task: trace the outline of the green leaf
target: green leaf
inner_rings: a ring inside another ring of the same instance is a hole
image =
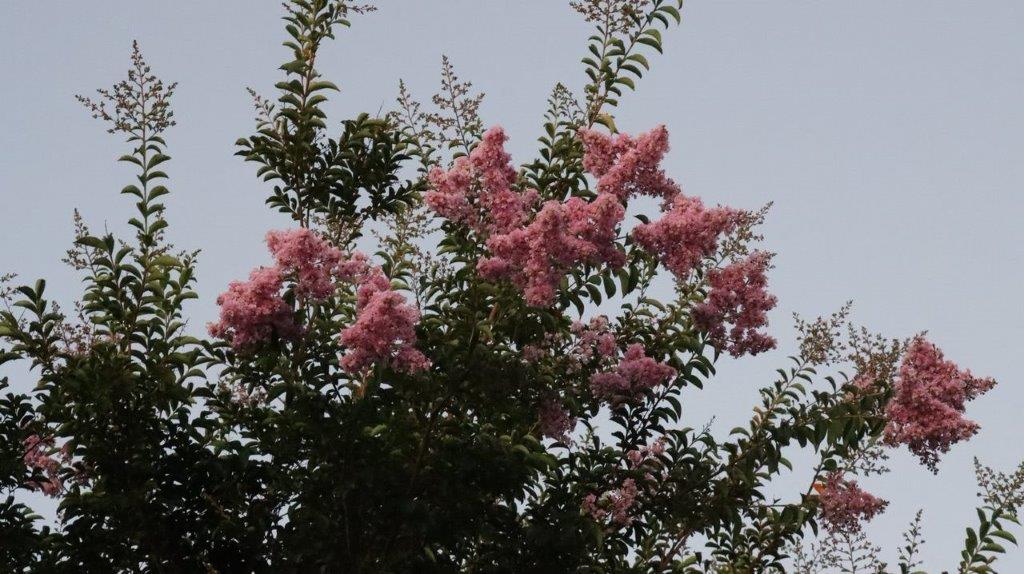
[[[681,23],[681,15],[678,9],[672,6],[668,5],[667,6],[663,6],[660,10],[669,14],[675,19],[677,24]]]

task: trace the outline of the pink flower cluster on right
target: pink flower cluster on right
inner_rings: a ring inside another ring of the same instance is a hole
[[[592,130],[580,133],[586,149],[584,166],[598,178],[598,191],[614,195],[623,201],[638,193],[662,197],[665,213],[659,220],[636,226],[631,235],[639,245],[657,257],[661,263],[682,282],[704,261],[718,251],[720,237],[735,230],[741,221],[743,212],[727,207],[707,208],[699,198],[684,196],[678,187],[658,166],[668,148],[668,134],[663,125],[634,139],[622,135],[612,138]],[[775,347],[775,339],[760,331],[767,323],[767,312],[773,308],[778,300],[767,292],[766,270],[770,259],[766,253],[754,253],[746,259],[708,272],[710,291],[706,300],[694,309],[696,324],[707,332],[711,344],[735,356],[760,353]],[[600,386],[614,383],[608,378]]]
[[[963,416],[966,403],[994,387],[996,383],[992,378],[978,379],[968,370],[962,370],[954,363],[945,359],[943,353],[933,344],[921,337],[916,337],[905,351],[894,386],[894,394],[886,409],[887,425],[885,431],[886,442],[891,445],[905,444],[931,470],[936,471],[940,455],[948,451],[953,444],[968,439],[978,431],[979,425]]]
[[[662,198],[665,213],[659,220],[637,226],[632,235],[639,245],[653,254],[680,280],[686,280],[702,261],[716,254],[720,237],[737,229],[743,212],[724,207],[707,208],[699,198],[683,196],[678,185],[659,167],[668,149],[668,133],[664,125],[635,137],[624,134],[612,136],[590,128],[578,132],[584,147],[583,167],[597,179],[598,196],[590,202],[580,197],[546,202],[534,213],[537,191],[515,192],[515,171],[504,148],[507,138],[500,126],[489,129],[478,146],[446,172],[436,168],[430,173],[431,190],[425,195],[426,204],[440,216],[469,227],[485,238],[490,255],[476,263],[480,276],[491,281],[509,280],[523,291],[527,304],[541,307],[553,304],[561,280],[578,264],[621,266],[625,263],[625,254],[618,242],[618,230],[625,216],[625,204],[637,194]],[[774,306],[775,298],[765,292],[764,270],[768,256],[758,255],[711,273],[711,295],[698,311],[699,323],[709,331],[711,342],[735,355],[759,352],[774,347],[774,339],[756,330],[766,324],[766,312]]]
[[[696,324],[707,332],[712,345],[736,357],[746,354],[754,355],[775,347],[776,340],[758,329],[767,325],[767,313],[777,304],[777,298],[768,293],[766,272],[770,262],[770,256],[763,252],[755,252],[746,258],[720,269],[712,269],[708,275],[710,290],[705,301],[695,306],[693,313]]]
[[[575,320],[570,327],[570,331],[578,338],[568,353],[577,367],[589,363],[594,359],[614,356],[618,351],[618,344],[616,336],[610,327],[607,316],[601,315],[593,318],[586,324]]]
[[[584,130],[579,134],[586,148],[585,168],[598,178],[598,197],[591,202],[576,196],[562,202],[553,200],[544,203],[534,215],[531,209],[536,202],[537,194],[533,189],[520,194],[512,190],[515,173],[503,148],[506,137],[499,126],[488,130],[482,141],[467,158],[462,158],[447,172],[436,169],[430,175],[432,190],[426,194],[425,201],[436,213],[454,222],[466,225],[487,237],[486,244],[491,254],[477,263],[481,276],[490,280],[509,280],[523,291],[527,303],[536,306],[547,306],[553,302],[559,282],[574,266],[584,263],[595,265],[606,264],[616,269],[625,263],[625,255],[616,242],[618,228],[625,215],[624,203],[635,194],[659,196],[667,201],[679,194],[679,187],[658,167],[668,147],[668,132],[663,126],[635,138],[625,135],[612,137],[593,130]]]
[[[828,475],[825,482],[815,484],[815,488],[818,492],[820,505],[821,515],[827,529],[833,532],[841,532],[850,533],[860,531],[862,523],[870,520],[883,511],[889,503],[862,490],[858,485],[856,481],[844,479],[842,473],[837,471]]]

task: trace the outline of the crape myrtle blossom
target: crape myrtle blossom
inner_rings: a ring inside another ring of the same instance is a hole
[[[717,349],[729,352],[734,358],[747,354],[753,355],[775,348],[776,342],[774,338],[758,330],[767,325],[767,312],[775,307],[778,299],[767,292],[767,281],[766,272],[770,263],[770,254],[763,252],[755,252],[744,259],[732,263],[721,269],[712,269],[708,274],[709,292],[705,300],[694,307],[693,314],[696,325],[707,333],[709,342]]]
[[[666,175],[660,164],[669,148],[667,129],[663,125],[633,138],[626,134],[610,136],[593,129],[581,130],[579,135],[585,147],[584,168],[598,179],[597,187],[598,193],[615,195],[623,204],[636,194],[660,197],[667,203],[680,193],[680,187]]]
[[[372,267],[363,277],[357,293],[357,315],[354,323],[342,331],[340,340],[348,349],[341,361],[341,366],[349,372],[363,371],[374,363],[383,364],[398,372],[414,373],[428,369],[431,363],[423,354],[414,347],[416,339],[415,327],[419,319],[419,313],[415,308],[407,304],[404,296],[390,288],[390,282],[379,267]]]
[[[742,212],[726,207],[706,208],[700,198],[678,195],[672,201],[667,212],[659,219],[650,223],[638,225],[633,231],[633,237],[645,250],[657,256],[662,264],[680,280],[685,280],[704,258],[714,255],[718,247],[719,237],[734,230],[739,222]]]
[[[885,509],[888,502],[863,491],[854,480],[844,480],[842,472],[834,471],[827,476],[824,483],[816,483],[814,487],[818,494],[822,520],[829,531],[834,532],[853,533],[861,530],[863,522],[869,521]]]
[[[439,215],[453,222],[465,225],[485,237],[490,256],[480,259],[477,268],[482,277],[492,281],[509,280],[523,291],[529,305],[546,306],[552,304],[560,281],[574,266],[584,263],[610,265],[616,269],[625,263],[625,254],[616,243],[617,229],[626,211],[615,194],[601,194],[593,202],[575,196],[564,202],[550,200],[534,211],[538,194],[534,189],[519,193],[513,189],[516,173],[504,148],[506,137],[501,127],[494,127],[486,132],[481,142],[468,156],[457,159],[451,170],[433,169],[428,178],[432,188],[425,196],[425,203]]]
[[[487,241],[487,246],[493,256],[481,259],[477,268],[483,278],[490,280],[508,279],[523,290],[527,304],[540,307],[552,304],[561,278],[575,266],[582,263],[607,263],[617,268],[625,262],[625,256],[614,243],[616,225],[624,218],[624,208],[613,196],[603,196],[591,203],[575,196],[564,203],[556,201],[547,201],[531,223],[504,234],[493,235]]]
[[[70,461],[70,454],[66,445],[59,450],[60,461],[51,454],[54,446],[53,437],[45,439],[36,434],[32,434],[25,439],[23,443],[24,448],[23,463],[32,471],[40,471],[46,476],[46,480],[30,480],[27,486],[33,490],[40,490],[45,496],[56,497],[64,491],[64,484],[59,474],[61,466],[61,461],[66,462]]]
[[[589,322],[573,321],[570,325],[569,332],[572,336],[547,333],[541,341],[525,345],[520,352],[521,359],[527,364],[535,364],[549,357],[557,361],[560,367],[570,374],[578,373],[587,367],[592,368],[613,363],[618,354],[618,346],[616,334],[609,324],[608,317],[603,314],[592,318]]]
[[[487,130],[480,143],[468,155],[456,159],[451,170],[445,171],[436,167],[427,175],[432,188],[424,197],[425,204],[439,215],[456,223],[466,225],[477,232],[488,235],[507,232],[522,225],[536,202],[538,195],[535,189],[520,193],[513,189],[516,179],[516,172],[504,147],[507,137],[500,125]]]
[[[714,254],[719,236],[737,227],[739,212],[728,208],[705,208],[699,199],[682,197],[679,186],[666,176],[660,165],[668,148],[668,131],[662,126],[634,138],[625,134],[610,136],[595,130],[582,130],[579,134],[585,149],[584,168],[598,179],[596,199],[572,197],[563,202],[552,200],[544,203],[534,215],[533,208],[537,195],[533,190],[521,193],[514,192],[515,172],[503,147],[507,137],[499,127],[491,128],[470,155],[459,159],[448,172],[435,168],[429,177],[432,188],[424,197],[428,206],[445,219],[468,226],[484,236],[489,254],[476,264],[480,275],[489,281],[509,280],[523,291],[528,304],[541,307],[553,304],[559,283],[570,270],[581,264],[602,265],[618,268],[625,264],[625,254],[616,237],[625,215],[625,203],[636,194],[661,197],[668,211],[660,221],[639,226],[633,235],[644,248],[657,255],[670,270],[682,279],[704,258]]]
[[[613,356],[617,353],[618,347],[616,336],[610,327],[607,316],[601,315],[593,318],[586,324],[575,320],[570,327],[570,331],[578,338],[568,354],[580,365],[590,363],[593,359]]]
[[[271,267],[261,267],[251,272],[249,280],[232,282],[227,291],[218,297],[217,303],[221,308],[219,321],[208,326],[211,335],[229,340],[236,350],[241,350],[276,336],[285,339],[294,339],[302,333],[295,321],[292,307],[285,301],[281,294],[286,278],[293,280],[296,295],[307,300],[323,300],[332,295],[336,287],[336,279],[350,280],[366,267],[365,256],[358,254],[348,261],[342,252],[307,227],[291,230],[267,232],[266,243],[277,264]]]
[[[569,440],[569,435],[576,424],[576,419],[571,417],[560,401],[554,398],[549,398],[542,401],[538,410],[539,420],[539,428],[543,436],[565,443]]]
[[[296,339],[303,331],[296,323],[294,309],[284,299],[281,293],[289,279],[293,282],[296,295],[305,300],[322,301],[330,297],[341,282],[358,284],[355,322],[341,333],[340,342],[348,348],[340,363],[349,372],[360,372],[375,363],[382,363],[397,371],[411,373],[427,369],[430,363],[422,353],[414,348],[418,311],[407,304],[404,296],[394,291],[380,267],[370,265],[367,257],[358,251],[348,255],[311,230],[302,228],[286,231],[272,231],[267,234],[267,245],[277,265],[254,270],[246,282],[233,282],[217,301],[221,308],[219,321],[209,326],[211,335],[227,339],[237,351],[273,338]]]
[[[636,469],[646,464],[657,465],[661,464],[658,458],[664,453],[666,445],[665,438],[660,437],[649,445],[638,447],[640,448],[629,450],[626,454],[626,458],[629,462],[631,468]]]
[[[922,462],[935,472],[940,455],[948,451],[953,444],[968,439],[978,431],[979,425],[963,416],[966,402],[993,388],[996,383],[992,378],[975,378],[969,370],[962,370],[954,363],[945,359],[943,353],[933,344],[919,336],[912,341],[905,351],[894,385],[894,394],[886,409],[887,425],[885,431],[886,442],[891,445],[905,444]]]
[[[217,298],[217,303],[220,307],[219,321],[209,324],[209,332],[212,336],[227,339],[235,350],[242,350],[275,337],[283,339],[295,339],[302,331],[295,322],[292,307],[281,297],[282,278],[280,269],[276,267],[261,267],[252,271],[248,281],[235,281],[229,284],[228,290]]]
[[[627,478],[622,483],[620,487],[601,496],[591,493],[586,496],[581,504],[583,512],[597,522],[602,522],[605,518],[610,517],[612,523],[618,526],[627,526],[633,522],[634,517],[631,511],[636,502],[639,491],[634,478]]]
[[[634,399],[646,390],[665,383],[677,374],[675,369],[648,356],[643,345],[635,343],[630,345],[614,370],[596,373],[590,379],[591,390],[595,397],[608,400],[614,404]]]
[[[330,296],[336,288],[334,279],[344,258],[342,251],[334,247],[314,232],[305,227],[282,231],[269,231],[266,236],[266,243],[281,272],[292,276],[295,282],[296,295],[316,300],[323,300]]]

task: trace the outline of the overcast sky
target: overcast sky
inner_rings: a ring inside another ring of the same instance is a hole
[[[1024,4],[1016,0],[956,1],[764,1],[688,0],[682,26],[665,34],[666,52],[617,113],[619,129],[632,133],[665,123],[673,144],[664,166],[689,194],[745,209],[776,202],[765,227],[766,247],[779,253],[771,283],[780,300],[772,325],[781,342],[778,353],[725,365],[706,394],[687,398],[688,424],[698,426],[715,414],[723,431],[746,420],[762,386],[794,351],[791,314],[823,315],[854,298],[854,320],[894,337],[924,331],[958,363],[1002,383],[970,406],[969,415],[982,423],[981,434],[946,457],[936,478],[901,452],[893,454],[893,473],[861,483],[892,504],[868,529],[876,542],[894,551],[900,533],[918,508],[925,508],[926,566],[932,571],[956,567],[965,526],[976,521],[972,456],[1006,470],[1024,458],[1020,421],[1024,395],[1018,383],[1024,320],[1022,253],[1024,154]],[[158,75],[181,84],[173,104],[179,124],[167,134],[171,156],[170,238],[182,248],[203,248],[199,270],[201,299],[189,307],[196,330],[215,316],[214,299],[229,281],[268,260],[262,238],[267,229],[286,227],[289,221],[263,207],[266,189],[234,152],[233,141],[252,130],[252,110],[245,86],[270,94],[284,58],[278,0],[107,0],[40,2],[0,0],[0,227],[3,231],[0,271],[16,271],[25,281],[48,277],[52,296],[68,303],[80,290],[79,279],[59,261],[72,238],[71,213],[76,206],[93,227],[124,231],[132,204],[117,193],[132,174],[113,160],[126,149],[76,104],[73,97],[122,78],[132,39],[138,39]],[[334,120],[391,107],[400,77],[424,100],[436,89],[440,55],[449,54],[460,74],[488,94],[481,111],[486,124],[503,124],[511,138],[509,149],[520,163],[531,159],[549,91],[558,80],[578,89],[585,80],[580,63],[588,30],[562,0],[381,0],[379,13],[359,18],[317,61],[327,77],[342,86],[329,105]],[[999,571],[1024,572],[1024,551],[1011,551]],[[19,390],[33,383],[20,372],[10,371]],[[797,489],[805,477],[779,487]]]

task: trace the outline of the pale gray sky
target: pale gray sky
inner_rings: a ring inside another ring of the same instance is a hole
[[[862,483],[892,504],[868,531],[890,550],[917,508],[925,508],[926,564],[931,571],[955,567],[965,524],[976,520],[971,456],[1007,469],[1024,457],[1020,420],[1024,400],[1016,368],[1024,326],[1023,198],[1024,100],[1024,5],[1016,0],[956,1],[788,1],[688,0],[682,27],[666,34],[666,53],[617,113],[620,128],[631,133],[666,123],[674,145],[665,166],[687,191],[711,202],[750,208],[775,201],[765,231],[768,248],[779,252],[771,284],[781,300],[772,325],[783,343],[775,354],[724,365],[708,392],[687,402],[694,426],[717,414],[723,430],[746,419],[761,387],[794,349],[789,314],[824,315],[853,297],[856,320],[885,333],[903,337],[923,329],[957,362],[1002,383],[968,410],[983,426],[974,442],[954,448],[935,478],[902,452],[894,454],[892,474]],[[170,236],[180,247],[204,249],[199,269],[201,299],[189,308],[197,329],[215,315],[214,299],[228,282],[267,260],[262,235],[289,222],[264,207],[265,191],[250,166],[232,156],[234,139],[251,132],[252,116],[246,85],[270,94],[283,53],[278,0],[107,0],[39,2],[0,0],[0,188],[1,270],[50,279],[51,294],[69,302],[81,284],[58,260],[71,241],[71,211],[77,206],[93,227],[124,231],[131,204],[117,193],[131,175],[113,160],[124,151],[72,98],[122,78],[131,40],[138,39],[158,75],[181,83],[174,103],[179,124],[168,133],[171,156]],[[518,161],[530,160],[548,93],[557,80],[578,89],[584,79],[580,63],[588,30],[561,0],[381,0],[379,13],[359,19],[320,57],[321,70],[343,88],[330,105],[334,120],[391,105],[400,77],[424,100],[436,88],[440,54],[450,54],[460,74],[488,94],[481,111],[487,124],[502,124],[511,135],[510,150]],[[1024,572],[1024,551],[1011,551],[999,571]],[[16,388],[30,384],[17,372]]]

